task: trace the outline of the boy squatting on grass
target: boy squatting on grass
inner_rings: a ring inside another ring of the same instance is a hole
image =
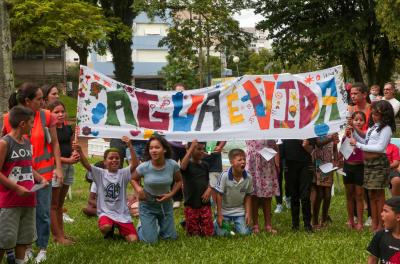
[[[367,249],[371,255],[369,256],[368,260],[368,264],[378,264],[376,263],[393,264],[400,263],[400,196],[396,196],[385,201],[381,214],[382,222],[383,220],[384,229],[377,232],[375,234]]]
[[[247,235],[251,233],[249,226],[251,221],[251,198],[250,196],[253,191],[252,177],[245,171],[246,163],[246,156],[244,151],[240,149],[232,149],[228,155],[231,165],[231,167],[226,171],[222,173],[215,188],[217,195],[216,203],[217,205],[217,220],[214,224],[215,234],[221,236],[228,235],[227,231],[222,228],[223,221],[228,221],[233,222],[235,231],[240,234]]]
[[[137,241],[138,238],[136,230],[133,224],[129,210],[126,203],[126,188],[131,179],[131,175],[138,165],[134,149],[128,137],[125,136],[121,139],[126,143],[130,150],[131,156],[131,165],[125,168],[120,169],[120,163],[121,161],[118,149],[108,149],[104,154],[104,163],[105,169],[90,165],[81,148],[75,142],[74,147],[80,155],[82,164],[88,171],[97,187],[97,211],[99,228],[105,238],[112,237],[114,232],[114,226],[118,227],[120,234],[124,237],[126,241],[131,242]]]
[[[32,154],[30,141],[22,135],[29,134],[33,125],[34,115],[33,111],[28,108],[21,106],[16,106],[9,111],[9,121],[12,129],[10,133],[3,137],[0,141],[0,235],[0,263],[6,249],[7,250],[15,248],[16,264],[24,263],[26,247],[32,244],[37,239],[35,222],[36,198],[35,193],[30,191],[36,182],[47,186],[48,182],[32,168]]]

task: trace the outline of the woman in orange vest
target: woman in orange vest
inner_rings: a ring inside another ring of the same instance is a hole
[[[56,124],[56,118],[47,110],[41,109],[43,105],[43,94],[39,86],[31,83],[24,83],[9,97],[9,107],[10,109],[16,105],[20,104],[29,108],[35,112],[34,124],[30,135],[28,136],[31,142],[32,146],[33,168],[38,172],[49,182],[51,182],[54,175],[61,184],[63,177],[60,156],[60,150],[57,137]],[[40,250],[35,262],[43,262],[46,258],[46,251],[48,244],[50,233],[50,210],[52,189],[51,184],[47,187],[37,191],[36,224],[38,240],[35,242]],[[10,133],[10,125],[8,121],[8,114],[4,114],[3,135]],[[28,257],[33,257],[32,250],[27,249],[27,253]]]

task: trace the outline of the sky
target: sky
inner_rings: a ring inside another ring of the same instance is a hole
[[[238,14],[233,15],[234,19],[238,20],[240,24],[240,27],[254,27],[256,23],[264,19],[263,18],[261,15],[255,15],[254,13],[254,9],[247,9],[243,10]]]

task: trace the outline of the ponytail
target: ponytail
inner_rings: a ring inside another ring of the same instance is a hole
[[[39,86],[33,83],[29,83],[27,82],[20,85],[15,92],[13,92],[9,98],[8,103],[9,101],[9,109],[19,104],[24,105],[25,105],[27,99],[33,100],[36,96],[37,91],[41,88]]]
[[[14,91],[10,96],[8,100],[9,108],[10,111],[14,106],[18,105],[17,96],[17,91]]]

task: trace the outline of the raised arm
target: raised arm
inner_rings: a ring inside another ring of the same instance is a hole
[[[86,157],[83,153],[81,146],[74,142],[73,145],[73,149],[77,151],[80,156],[80,159],[81,163],[86,170],[90,172],[92,171],[91,165],[90,164]]]
[[[197,145],[197,140],[193,140],[190,146],[187,150],[185,155],[180,164],[181,169],[184,171],[186,170],[190,160],[192,154],[194,150]]]
[[[130,159],[130,166],[131,173],[133,173],[138,165],[139,165],[139,161],[138,160],[134,149],[131,141],[127,136],[123,136],[121,140],[126,144],[129,149],[131,158]]]

